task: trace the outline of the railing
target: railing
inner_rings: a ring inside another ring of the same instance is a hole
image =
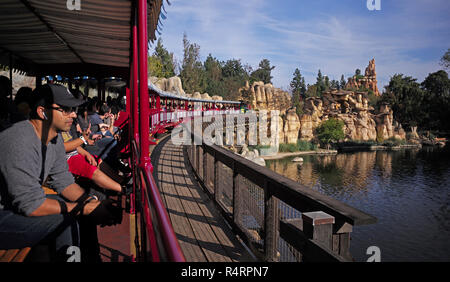
[[[170,220],[159,193],[159,190],[153,177],[149,164],[141,166],[137,163],[133,163],[135,179],[134,180],[135,186],[141,189],[135,189],[135,193],[137,214],[137,226],[141,226],[140,235],[140,239],[134,241],[139,243],[137,247],[138,251],[138,259],[144,261],[152,261],[157,262],[161,261],[184,262],[185,260],[172,227]],[[133,158],[139,161],[138,145],[133,139],[132,144]]]
[[[224,216],[233,228],[244,240],[257,257],[265,261],[351,261],[352,257],[349,251],[350,243],[350,234],[354,225],[373,224],[378,220],[372,216],[325,195],[304,186],[294,181],[276,173],[265,167],[260,166],[220,146],[207,144],[198,142],[200,136],[195,136],[191,129],[191,145],[187,145],[187,154],[191,165],[200,183],[219,207]],[[198,143],[193,143],[196,138]]]

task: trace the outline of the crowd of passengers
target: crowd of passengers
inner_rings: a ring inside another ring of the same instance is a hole
[[[165,101],[161,102],[161,110],[164,112],[175,112],[181,110],[185,110],[185,106],[183,102],[169,102],[171,101],[163,102]],[[232,106],[221,104],[223,103],[205,103],[205,105],[203,105],[203,110],[209,111],[210,110],[235,110],[236,108]],[[190,102],[187,107],[188,112],[194,110],[192,109],[198,110],[202,110],[202,106],[200,105],[193,106]]]
[[[81,252],[81,261],[101,261],[97,236],[97,225],[107,225],[116,224],[121,221],[122,209],[118,196],[131,193],[131,176],[129,166],[120,160],[124,153],[124,140],[119,137],[128,129],[122,123],[127,117],[119,100],[109,98],[106,102],[86,97],[78,90],[70,90],[61,85],[47,84],[32,89],[27,87],[20,88],[12,101],[9,97],[11,90],[10,80],[4,76],[0,76],[0,169],[0,249],[18,249],[31,246],[36,260],[67,261],[71,254],[67,249],[74,246],[79,247]]]

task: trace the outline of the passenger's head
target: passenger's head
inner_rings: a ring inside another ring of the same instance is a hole
[[[21,87],[18,91],[15,97],[14,102],[19,112],[20,113],[25,116],[28,116],[31,110],[30,105],[32,97],[32,89],[29,87]]]
[[[9,94],[10,96],[11,90],[11,83],[9,78],[5,76],[1,75],[0,78],[0,98],[6,98]]]
[[[83,101],[76,98],[69,92],[67,88],[61,85],[49,84],[46,84],[38,87],[33,92],[30,106],[31,110],[30,115],[30,119],[39,120],[52,126],[55,130],[64,131],[68,131],[72,124],[73,120],[76,116],[77,107],[81,105]]]

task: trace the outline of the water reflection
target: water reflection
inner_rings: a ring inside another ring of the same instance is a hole
[[[450,151],[447,145],[444,149],[427,147],[420,150],[385,151],[345,153],[332,156],[302,156],[305,161],[301,164],[292,162],[292,158],[266,162],[269,168],[310,188],[321,192],[377,217],[379,222],[375,225],[356,227],[352,237],[352,253],[356,259],[364,261],[367,257],[365,251],[371,245],[379,246],[382,251],[382,261],[450,261],[450,255],[450,198]]]

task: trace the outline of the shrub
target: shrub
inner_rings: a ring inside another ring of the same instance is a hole
[[[344,121],[332,118],[323,122],[322,122],[320,126],[316,128],[316,131],[317,137],[322,144],[327,144],[327,148],[330,143],[331,142],[336,142],[344,138],[345,136],[343,129],[344,125]]]
[[[308,141],[302,140],[298,140],[297,143],[297,150],[300,151],[310,151],[315,150],[317,149],[317,145],[312,143]]]
[[[298,151],[297,149],[297,145],[295,144],[280,144],[279,147],[279,151],[282,152],[294,152]]]

